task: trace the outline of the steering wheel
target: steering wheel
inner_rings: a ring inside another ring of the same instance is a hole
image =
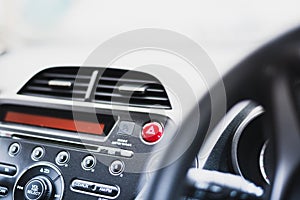
[[[298,116],[299,112],[297,100],[296,84],[300,77],[300,28],[294,30],[266,45],[248,57],[229,72],[223,79],[226,89],[228,108],[240,101],[246,99],[252,99],[264,106],[266,113],[266,127],[265,132],[271,139],[276,156],[273,163],[274,169],[274,173],[271,182],[270,190],[266,192],[264,198],[273,200],[284,199],[299,199],[300,193],[297,189],[300,182],[297,178],[299,174],[300,156],[300,133],[299,120]],[[184,182],[187,172],[200,148],[208,128],[211,115],[210,107],[211,101],[209,94],[206,94],[199,103],[199,107],[202,116],[196,137],[191,145],[176,162],[156,172],[149,184],[148,191],[145,199],[150,200],[155,200],[159,199],[170,200],[179,199],[181,193],[184,187]],[[166,153],[164,154],[166,158],[176,151],[176,145],[170,145]],[[179,134],[175,139],[175,143],[179,145],[184,134]]]

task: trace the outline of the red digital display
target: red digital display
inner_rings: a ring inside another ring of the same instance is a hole
[[[4,121],[8,122],[17,123],[42,127],[57,129],[69,131],[86,133],[91,134],[101,135],[105,132],[104,131],[105,124],[78,120],[60,118],[40,115],[23,113],[20,112],[8,111],[4,117]]]

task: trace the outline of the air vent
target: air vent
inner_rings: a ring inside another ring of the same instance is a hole
[[[80,72],[78,75],[79,67],[57,67],[55,68],[50,68],[42,71],[37,74],[20,90],[18,94],[22,94],[34,96],[38,96],[56,98],[63,99],[84,100],[85,95],[91,76],[92,70],[88,68],[84,70],[80,70]],[[76,85],[74,83],[76,79]]]
[[[98,83],[96,86],[93,100],[94,102],[115,104],[135,106],[139,107],[156,108],[170,109],[171,107],[167,94],[164,88],[158,80],[152,76],[148,74],[140,72],[134,71],[129,71],[114,69],[106,69],[104,72],[102,71],[99,72],[100,76]]]
[[[18,93],[18,94],[70,100],[79,101],[89,101],[99,103],[124,105],[125,106],[131,106],[153,108],[170,109],[171,107],[165,88],[162,85],[156,78],[148,74],[140,72],[117,69],[112,69],[85,67],[55,67],[53,68],[49,68],[40,72],[27,82],[23,88]]]

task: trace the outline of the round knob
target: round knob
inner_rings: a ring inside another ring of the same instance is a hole
[[[51,182],[47,177],[43,176],[39,176],[31,179],[26,185],[24,189],[24,196],[26,200],[50,200],[50,199],[52,195],[53,187]]]
[[[116,160],[112,162],[109,168],[109,170],[111,174],[116,176],[121,174],[124,170],[125,166],[124,168],[124,164],[123,162],[119,160]]]

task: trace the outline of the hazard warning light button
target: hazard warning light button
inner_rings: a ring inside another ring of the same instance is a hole
[[[144,125],[142,131],[142,139],[146,142],[150,143],[154,143],[158,142],[161,138],[163,134],[163,127],[160,123],[156,122],[151,122]]]

